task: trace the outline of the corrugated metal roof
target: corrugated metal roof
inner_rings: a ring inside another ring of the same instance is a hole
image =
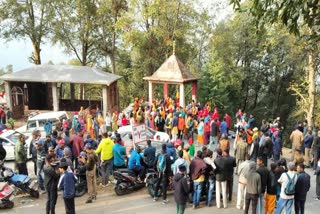
[[[114,74],[102,71],[98,69],[85,66],[58,65],[35,65],[35,66],[15,72],[1,76],[0,75],[0,80],[8,81],[27,82],[58,82],[75,83],[92,84],[109,85],[122,77]]]
[[[177,55],[171,55],[160,67],[152,76],[145,77],[142,79],[146,80],[158,82],[167,82],[180,83],[194,81],[200,79],[197,77],[189,71],[186,67],[176,56]]]

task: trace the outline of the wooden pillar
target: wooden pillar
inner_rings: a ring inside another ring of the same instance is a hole
[[[53,107],[53,111],[59,111],[59,101],[57,89],[57,83],[52,83],[52,93]]]
[[[194,100],[195,104],[197,102],[196,98],[197,90],[197,81],[193,81],[195,82],[192,82],[192,100]]]
[[[149,105],[150,103],[150,106],[153,101],[153,83],[150,81],[148,81],[148,84],[149,88],[148,86],[149,98]]]
[[[12,109],[13,105],[12,107],[12,100],[11,93],[10,82],[5,81],[5,90],[6,102],[7,108],[8,108]]]
[[[107,100],[108,96],[108,89],[107,87],[109,86],[103,85],[102,90],[103,105],[102,109],[103,107],[103,117],[105,117],[107,113],[108,109],[108,100],[107,102],[108,98]]]
[[[164,98],[166,99],[168,96],[168,84],[166,83],[164,83],[163,94],[164,92]]]
[[[182,82],[180,85],[180,104],[179,105],[184,108],[185,108],[185,96],[184,89],[184,85]]]

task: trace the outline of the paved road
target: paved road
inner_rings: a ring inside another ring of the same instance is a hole
[[[86,196],[80,198],[76,198],[76,212],[79,214],[92,213],[115,213],[124,214],[128,213],[132,214],[137,213],[155,213],[153,214],[175,213],[176,209],[172,193],[169,193],[169,204],[165,205],[161,205],[161,201],[157,202],[153,202],[151,198],[148,194],[146,188],[140,190],[124,196],[116,196],[111,186],[110,186],[103,189],[99,187],[100,188],[97,201],[91,204],[85,204]],[[21,201],[27,198],[21,197],[16,198],[15,208],[9,210],[0,210],[0,213],[17,214],[41,214],[45,213],[45,206],[46,194],[42,194],[39,199],[22,204]],[[201,204],[199,209],[193,210],[189,204],[185,213],[208,213],[219,212],[219,214],[230,213],[236,214],[239,213],[243,213],[243,211],[235,209],[235,205],[237,185],[237,176],[234,177],[234,194],[233,201],[229,203],[227,209],[218,209],[214,207],[207,208],[204,204]],[[314,214],[319,213],[320,201],[314,201],[315,193],[315,177],[312,169],[306,169],[306,171],[311,177],[311,188],[308,194],[306,205],[306,214]],[[59,194],[56,210],[56,214],[65,213],[63,202]],[[29,172],[32,172],[32,164],[28,163]],[[13,164],[14,163],[10,162],[6,164],[12,168]]]

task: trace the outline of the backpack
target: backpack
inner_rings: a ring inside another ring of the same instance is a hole
[[[157,168],[158,172],[162,172],[163,173],[166,169],[166,158],[165,154],[161,154],[158,156],[157,163]]]
[[[291,177],[287,174],[289,173],[286,173],[287,176],[289,181],[286,186],[284,192],[285,194],[291,196],[289,195],[294,195],[295,193],[295,182],[294,184],[295,177],[296,175],[293,176],[293,178],[289,178]]]

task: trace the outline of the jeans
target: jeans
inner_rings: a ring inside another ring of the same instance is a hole
[[[259,194],[254,194],[246,193],[245,211],[243,212],[246,214],[248,214],[250,205],[251,200],[252,202],[252,214],[256,214],[257,204],[259,196]]]
[[[113,159],[108,159],[110,160],[106,160],[102,161],[101,167],[102,179],[102,184],[105,185],[109,183],[109,179],[110,173],[112,169],[113,161]]]
[[[178,204],[177,202],[177,214],[184,214],[184,211],[186,207],[186,204]]]
[[[208,194],[207,197],[207,205],[211,205],[212,203],[212,195],[214,187],[214,180],[208,180],[207,185]]]
[[[201,194],[203,185],[203,182],[194,182],[193,187],[194,185],[193,200],[193,204],[194,206],[198,206],[200,201]]]
[[[236,207],[239,209],[241,209],[241,204],[242,198],[244,202],[243,203],[243,209],[245,209],[245,199],[246,185],[241,183],[238,183],[237,201]]]
[[[275,211],[274,214],[281,214],[282,211],[285,207],[286,209],[286,214],[291,214],[291,210],[293,205],[294,199],[284,199],[280,197],[277,203],[277,206]]]
[[[156,185],[155,190],[155,197],[158,196],[158,191],[160,187],[161,181],[162,183],[162,199],[165,200],[167,199],[167,189],[169,182],[169,177],[163,173],[160,173],[159,179]]]
[[[216,204],[217,208],[221,208],[221,202],[220,197],[222,192],[223,200],[223,204],[224,208],[227,208],[227,200],[226,191],[227,181],[216,181]]]
[[[58,189],[50,187],[53,185],[49,186],[48,185],[47,194],[46,210],[46,214],[55,214],[55,207],[58,195],[57,192],[57,190]]]
[[[259,214],[264,214],[264,193],[260,193],[262,194],[259,194],[257,208],[256,213]]]
[[[294,199],[294,204],[295,214],[304,214],[305,200]]]

